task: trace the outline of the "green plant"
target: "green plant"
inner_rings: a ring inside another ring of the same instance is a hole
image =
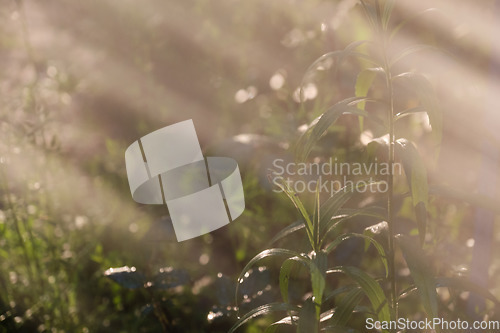
[[[120,285],[125,288],[133,290],[137,289],[145,292],[150,300],[150,302],[143,306],[141,310],[141,316],[137,323],[136,330],[147,318],[153,312],[164,332],[168,332],[173,330],[175,326],[173,323],[174,319],[172,313],[171,314],[173,305],[171,297],[162,297],[162,292],[176,287],[185,285],[189,283],[189,276],[186,271],[174,269],[170,267],[161,268],[154,274],[145,275],[134,268],[127,267],[111,268],[104,272],[106,276]]]
[[[316,145],[334,123],[343,115],[358,115],[361,133],[368,122],[380,136],[366,144],[365,153],[387,158],[388,166],[386,208],[376,204],[347,210],[344,206],[360,188],[350,185],[339,190],[322,203],[317,187],[312,214],[287,182],[275,183],[285,192],[300,213],[302,220],[287,227],[276,236],[274,242],[300,231],[305,231],[309,249],[304,251],[281,248],[269,248],[256,255],[243,270],[238,280],[241,284],[247,271],[258,262],[268,257],[285,257],[280,269],[279,280],[282,302],[265,304],[245,314],[232,328],[232,332],[259,315],[285,311],[289,315],[269,325],[265,332],[274,332],[280,326],[296,326],[298,332],[349,331],[363,328],[359,323],[352,326],[353,313],[361,313],[380,322],[388,322],[411,316],[411,312],[399,313],[398,308],[405,298],[414,291],[418,291],[421,306],[430,320],[441,315],[437,287],[446,287],[452,290],[472,290],[491,300],[495,304],[499,303],[487,290],[472,284],[463,278],[438,276],[428,251],[432,244],[426,244],[427,218],[430,204],[426,164],[412,140],[396,134],[396,124],[408,116],[424,113],[428,115],[434,143],[434,156],[438,155],[442,134],[442,117],[440,105],[431,83],[423,74],[412,71],[404,71],[399,63],[410,55],[434,47],[427,45],[414,45],[393,54],[391,43],[405,22],[391,29],[389,23],[395,0],[367,1],[360,0],[360,5],[365,13],[373,35],[373,40],[353,42],[344,49],[324,54],[310,65],[302,81],[300,95],[303,96],[302,88],[314,77],[313,72],[333,66],[336,73],[349,58],[357,58],[360,69],[357,76],[353,97],[346,98],[328,108],[307,127],[295,146],[295,155],[299,161],[306,161]],[[345,265],[329,268],[329,257],[333,250],[351,237],[365,239],[365,252],[372,243],[380,256],[386,275],[375,278],[359,267]],[[296,266],[306,267],[310,278],[311,295],[300,302],[292,302],[289,297],[289,282]],[[398,234],[396,230],[397,213],[406,198],[411,198],[411,204],[416,223],[414,231]],[[362,233],[345,233],[343,229],[345,222],[360,216],[369,216],[379,220]],[[334,273],[343,273],[355,283],[328,290],[327,277]],[[409,191],[396,192],[398,184],[394,169],[397,159],[402,162]],[[403,258],[410,273],[409,280],[398,276],[397,267],[404,267]],[[369,306],[362,306],[363,294],[369,299]],[[382,327],[384,331],[397,331],[394,327]],[[369,92],[377,89],[377,97],[370,97]],[[415,106],[410,101],[416,98],[420,103]],[[417,242],[410,234],[419,236]]]

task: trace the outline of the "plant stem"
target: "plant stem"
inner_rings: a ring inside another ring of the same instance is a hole
[[[394,240],[395,236],[394,225],[394,211],[393,202],[394,180],[393,170],[394,166],[395,154],[394,150],[395,146],[394,121],[394,93],[391,70],[387,57],[387,41],[384,35],[382,36],[383,44],[382,43],[383,50],[384,66],[390,102],[390,106],[388,111],[389,129],[389,156],[388,195],[387,201],[388,217],[388,225],[389,233],[388,237],[389,255],[389,277],[391,285],[391,289],[390,291],[392,308],[396,320],[398,319],[397,302],[396,270],[395,263],[395,251]]]
[[[387,54],[388,46],[387,32],[382,22],[379,0],[375,0],[375,5],[378,22],[378,35],[382,53],[384,65],[384,70],[386,77],[386,82],[389,95],[390,105],[388,112],[389,130],[389,162],[388,189],[387,208],[388,212],[388,241],[389,253],[388,257],[389,271],[391,305],[396,322],[398,320],[397,299],[396,269],[395,264],[395,248],[394,241],[395,237],[394,224],[394,209],[393,205],[394,177],[393,172],[395,155],[394,150],[395,145],[394,122],[394,93],[391,70]]]
[[[393,191],[393,187],[394,177],[393,173],[394,159],[394,147],[395,143],[394,128],[394,93],[392,83],[392,79],[389,68],[387,74],[388,88],[390,96],[389,123],[389,167],[390,171],[388,177],[388,199],[387,203],[388,211],[388,221],[389,237],[388,241],[389,247],[389,276],[391,283],[391,292],[392,306],[396,320],[398,319],[397,302],[397,296],[395,258],[395,253],[394,239],[395,237],[394,226]]]

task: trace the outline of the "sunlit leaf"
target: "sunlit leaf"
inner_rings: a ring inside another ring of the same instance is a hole
[[[302,258],[304,260],[308,260],[310,259],[294,251],[293,251],[287,249],[275,248],[272,249],[267,249],[261,252],[255,256],[249,261],[240,274],[237,281],[238,281],[236,288],[236,297],[238,297],[238,290],[240,285],[243,281],[245,275],[256,263],[263,259],[267,257],[280,256],[284,256],[289,258],[292,257]]]
[[[325,281],[328,262],[327,253],[321,251],[314,254],[310,267],[311,281],[313,293],[314,301],[316,305],[316,310],[317,318],[319,319],[324,290],[325,290]]]
[[[314,244],[312,244],[315,251],[318,251],[318,247],[320,242],[319,234],[320,230],[320,199],[319,182],[317,182],[315,194],[315,205],[313,219],[313,236]]]
[[[190,279],[189,275],[185,270],[174,269],[171,267],[160,268],[159,272],[154,276],[152,281],[154,289],[163,289],[163,290],[172,288],[189,283]]]
[[[374,31],[378,31],[378,23],[377,25],[378,20],[376,10],[374,7],[368,4],[364,0],[360,0],[361,5],[362,4],[364,11],[371,26]]]
[[[439,277],[435,279],[437,287],[446,287],[462,291],[469,291],[477,294],[482,297],[491,301],[496,305],[500,305],[500,301],[486,288],[482,286],[477,284],[466,278],[456,277]]]
[[[500,301],[487,289],[477,284],[466,278],[460,277],[435,277],[436,288],[445,287],[450,289],[454,289],[458,291],[467,291],[475,293],[482,297],[491,301],[496,305],[500,305]],[[416,286],[412,285],[400,293],[398,299],[401,299],[418,290]]]
[[[330,126],[341,116],[347,114],[362,116],[366,117],[369,114],[365,111],[359,109],[354,105],[366,99],[362,98],[350,98],[337,103],[331,107],[318,118],[310,124],[308,128],[299,139],[296,146],[296,154],[299,160],[305,160],[316,143],[325,133]]]
[[[323,243],[327,235],[331,232],[345,219],[366,213],[367,216],[374,214],[373,208],[363,208],[353,212],[350,216],[346,215],[342,216],[338,219],[332,219],[340,213],[340,208],[350,199],[352,198],[357,191],[366,187],[375,186],[381,182],[358,182],[357,184],[351,183],[345,186],[332,195],[331,197],[322,204],[320,212],[321,214],[320,223],[321,243]]]
[[[368,298],[379,321],[391,321],[391,312],[385,295],[379,284],[371,277],[366,273],[358,268],[349,266],[337,266],[327,272],[328,273],[344,273],[357,283],[358,283],[361,288]]]
[[[332,326],[323,327],[325,328],[321,329],[321,332],[336,333],[358,333],[359,331],[353,328],[339,326],[331,325]]]
[[[299,318],[298,316],[289,316],[285,317],[280,320],[273,323],[266,328],[265,333],[275,333],[280,326],[290,326],[295,325]]]
[[[445,12],[442,11],[436,8],[430,8],[425,10],[424,10],[412,16],[405,20],[404,20],[394,28],[390,36],[390,39],[393,39],[402,28],[410,23],[422,18],[422,17],[426,16],[430,14],[434,14],[438,13],[444,15],[442,16],[446,17]]]
[[[398,243],[403,253],[405,259],[410,270],[412,278],[417,288],[424,308],[430,320],[438,317],[438,298],[436,290],[436,284],[433,272],[419,246],[416,246],[410,237],[402,235],[398,235],[396,238]],[[439,332],[438,327],[436,328]]]
[[[297,306],[285,303],[269,303],[271,304],[266,304],[258,307],[252,310],[240,318],[233,326],[229,331],[229,333],[235,332],[239,328],[255,317],[279,311],[288,311],[297,314],[301,309]]]
[[[290,187],[288,183],[284,181],[281,183],[276,183],[280,188],[290,199],[294,205],[300,213],[306,222],[306,230],[311,246],[314,247],[313,226],[312,222],[307,211],[304,206],[302,202],[295,191]]]
[[[368,227],[364,230],[363,234],[372,238],[382,239],[387,239],[388,232],[388,224],[385,220],[381,222],[376,224]],[[369,240],[365,240],[365,251],[367,251],[369,247],[370,243],[370,241]]]
[[[136,271],[136,268],[134,267],[123,266],[118,268],[110,268],[105,271],[104,275],[109,278],[121,285],[123,287],[130,289],[136,289],[144,286],[147,281],[145,277],[142,273]]]
[[[421,106],[417,106],[409,109],[407,109],[395,115],[394,119],[397,120],[398,120],[409,115],[415,114],[423,112],[427,112],[425,108]]]
[[[338,304],[336,307],[330,322],[331,326],[345,326],[348,322],[351,317],[354,310],[357,305],[358,305],[362,298],[362,289],[353,289],[346,294]]]
[[[414,145],[409,141],[405,139],[398,139],[396,142],[395,148],[402,160],[405,172],[411,191],[414,209],[416,213],[420,239],[422,245],[425,239],[426,227],[426,221],[428,202],[428,190],[427,173],[425,165],[421,158],[419,153]]]
[[[364,44],[369,42],[367,41],[355,41],[350,44],[343,50],[338,50],[327,53],[323,55],[317,59],[310,65],[306,71],[303,79],[301,84],[301,88],[304,84],[304,81],[307,79],[311,72],[315,70],[327,61],[331,60],[336,61],[336,68],[340,67],[342,63],[348,56],[353,56],[374,62],[373,59],[369,55],[355,51],[355,49]]]
[[[382,16],[382,25],[385,31],[386,29],[387,31],[388,24],[394,7],[396,0],[387,0],[385,1],[384,10]]]
[[[281,230],[277,235],[273,237],[273,238],[270,242],[270,244],[272,244],[299,230],[303,229],[305,226],[304,220],[300,220],[295,222]]]
[[[312,298],[308,298],[304,303],[299,313],[298,326],[297,333],[303,333],[318,332],[318,321],[316,317],[316,307],[315,303]]]
[[[386,273],[386,277],[388,274],[388,266],[387,259],[384,248],[376,240],[369,236],[362,234],[353,233],[349,233],[340,236],[333,241],[332,243],[328,244],[325,250],[328,254],[332,251],[340,244],[345,241],[349,239],[356,238],[361,238],[370,243],[376,248],[384,266]]]
[[[390,61],[390,66],[392,66],[406,57],[416,54],[416,53],[428,50],[439,52],[442,52],[442,50],[431,45],[425,44],[417,44],[408,47],[404,49],[394,56]]]
[[[355,97],[367,97],[368,92],[377,74],[384,71],[382,67],[376,68],[370,68],[362,70],[357,77],[355,88]],[[366,101],[362,101],[357,104],[358,109],[365,110]],[[362,116],[359,116],[360,131],[363,131],[363,127],[364,119]]]
[[[289,296],[288,289],[291,272],[293,268],[296,264],[301,264],[309,268],[309,266],[302,258],[298,257],[291,257],[293,258],[286,259],[283,263],[280,269],[279,284],[281,294],[284,302],[287,303],[289,302]]]
[[[423,75],[411,72],[406,72],[393,77],[393,80],[401,82],[404,85],[411,91],[415,91],[420,102],[424,108],[425,108],[429,118],[429,122],[432,128],[432,134],[437,148],[439,148],[442,139],[443,119],[441,107],[433,88],[430,82]]]

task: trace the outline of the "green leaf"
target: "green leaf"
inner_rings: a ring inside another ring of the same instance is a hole
[[[432,128],[432,134],[437,148],[441,144],[442,138],[443,123],[441,107],[433,88],[431,84],[423,75],[411,72],[406,72],[393,77],[393,80],[401,82],[412,91],[415,91],[422,105],[426,110],[428,115],[430,124]],[[438,155],[439,149],[437,149],[436,156]]]
[[[417,106],[417,107],[410,108],[396,114],[394,118],[396,120],[398,120],[409,115],[416,114],[414,113],[426,112],[426,110],[425,108],[421,106]]]
[[[366,97],[371,86],[377,74],[384,71],[382,67],[376,68],[370,68],[362,70],[357,77],[355,88],[355,97]],[[358,109],[365,110],[366,101],[362,101],[357,104]],[[360,131],[363,132],[363,122],[364,118],[361,116],[359,116]]]
[[[363,238],[368,242],[374,245],[377,250],[379,254],[385,269],[386,275],[388,277],[388,266],[387,259],[384,248],[381,244],[371,237],[363,234],[352,233],[348,233],[340,236],[327,246],[325,250],[328,254],[332,251],[342,242],[352,238]]]
[[[316,143],[325,133],[330,126],[341,116],[345,114],[351,114],[361,116],[368,116],[367,112],[356,107],[353,105],[366,100],[366,98],[349,98],[335,104],[309,125],[308,129],[303,133],[296,145],[295,151],[300,161],[305,160]]]
[[[303,229],[305,226],[304,220],[300,220],[295,222],[281,230],[277,235],[273,237],[273,238],[270,242],[270,244],[273,244],[279,240],[295,232],[296,231]]]
[[[382,17],[382,25],[384,30],[387,30],[388,25],[394,6],[396,1],[394,0],[386,0],[385,2],[384,9]]]
[[[375,239],[376,237],[379,239],[384,238],[382,239],[387,239],[389,230],[388,232],[388,224],[385,220],[381,222],[376,224],[368,227],[364,230],[363,234],[370,237]],[[365,251],[367,251],[369,247],[370,243],[370,241],[369,240],[365,240]]]
[[[333,326],[328,326],[321,329],[321,332],[338,333],[358,333],[359,331],[355,329],[347,327],[337,326],[335,326],[331,325]]]
[[[316,315],[316,307],[315,303],[312,298],[308,298],[304,303],[299,313],[299,317],[298,324],[297,333],[309,333],[318,331],[318,321]]]
[[[239,285],[243,282],[243,278],[248,271],[259,261],[267,257],[275,256],[296,257],[304,258],[305,261],[304,256],[294,251],[286,249],[276,248],[271,249],[267,249],[261,252],[255,256],[249,261],[240,274],[237,281],[238,281],[236,288],[236,303],[238,303],[237,297],[238,295]],[[305,257],[308,259],[310,258]]]
[[[468,278],[452,277],[440,277],[436,279],[436,287],[446,287],[463,291],[469,291],[477,294],[482,297],[491,301],[496,305],[500,305],[500,301],[487,289],[479,285],[472,282]]]
[[[415,209],[416,219],[419,232],[419,236],[420,244],[423,245],[425,241],[426,230],[427,222],[427,210],[426,206],[424,202],[421,201],[417,203],[418,204],[414,207]]]
[[[317,319],[319,319],[325,286],[325,281],[328,262],[327,253],[320,251],[322,252],[315,253],[310,264],[310,268],[311,280],[313,295],[314,302],[316,305],[316,309]]]
[[[351,183],[345,186],[336,192],[327,200],[323,203],[321,207],[320,230],[321,235],[322,235],[320,244],[323,243],[329,233],[333,231],[345,219],[359,215],[364,215],[369,216],[375,213],[373,208],[365,208],[359,209],[349,215],[340,215],[339,218],[333,218],[340,212],[340,208],[350,199],[353,197],[356,192],[365,187],[373,186],[378,184],[381,182],[358,182],[357,184]]]
[[[409,236],[397,235],[396,239],[403,253],[405,259],[410,270],[412,278],[417,288],[423,305],[428,317],[432,320],[438,317],[438,298],[436,290],[436,282],[431,268],[428,264],[428,261],[423,254],[421,249],[415,244]],[[435,329],[439,332],[438,328]]]
[[[337,61],[336,68],[340,67],[342,63],[347,57],[351,56],[355,56],[373,62],[373,58],[366,54],[354,51],[355,49],[364,44],[370,41],[355,41],[350,44],[343,50],[338,50],[327,53],[323,55],[317,59],[308,67],[302,80],[301,87],[303,86],[305,81],[312,71],[316,70],[319,67],[327,60],[332,60]]]
[[[353,289],[346,294],[338,304],[335,309],[335,311],[331,320],[331,326],[345,326],[348,322],[356,306],[358,305],[362,298],[362,291],[359,289]]]
[[[289,303],[288,291],[289,281],[291,272],[295,264],[298,263],[308,268],[311,278],[311,284],[313,292],[314,301],[317,305],[317,316],[319,317],[325,285],[325,278],[327,266],[327,258],[326,253],[320,252],[315,255],[313,251],[313,258],[311,259],[304,255],[292,257],[284,261],[281,267],[279,280],[280,290],[284,302]]]
[[[104,275],[117,283],[123,287],[130,289],[136,289],[144,286],[147,281],[145,277],[142,273],[136,271],[135,267],[122,266],[124,267],[110,268],[104,272]]]
[[[252,310],[239,319],[233,326],[229,331],[229,333],[233,333],[239,328],[250,320],[258,316],[268,314],[273,312],[282,311],[288,311],[294,313],[298,313],[300,310],[300,308],[294,305],[283,303],[270,303],[258,307]]]
[[[437,277],[435,280],[436,284],[436,288],[445,287],[451,289],[455,289],[461,291],[469,291],[477,294],[482,297],[491,301],[496,305],[500,305],[500,301],[487,289],[470,281],[469,279],[460,277]],[[416,286],[412,285],[400,293],[398,300],[405,297],[409,294],[417,290]]]
[[[313,234],[313,227],[312,222],[302,202],[298,196],[288,184],[288,183],[283,180],[282,184],[275,182],[280,188],[290,199],[294,205],[300,213],[306,222],[306,231],[312,248],[314,248],[314,243],[315,245]]]
[[[315,199],[315,205],[313,219],[313,234],[314,244],[312,244],[314,251],[319,251],[318,247],[320,243],[319,233],[320,231],[320,198],[319,185],[319,181],[318,181],[316,186]]]
[[[403,21],[394,28],[390,36],[390,40],[392,40],[402,28],[408,24],[425,16],[429,14],[438,13],[443,15],[446,20],[448,18],[447,17],[444,12],[436,8],[429,8],[414,15],[407,19]]]
[[[293,316],[293,320],[292,322],[292,317],[288,316],[286,317],[285,317],[280,320],[273,323],[266,328],[265,333],[275,333],[279,327],[280,326],[289,326],[296,325],[296,321],[297,321],[299,317],[297,316]]]
[[[156,289],[164,290],[172,288],[189,283],[190,279],[187,271],[174,269],[171,267],[160,268],[158,275],[157,273],[153,278],[153,288]]]
[[[409,141],[405,139],[397,139],[395,147],[402,160],[408,182],[411,190],[413,205],[415,209],[421,244],[424,242],[426,230],[426,219],[428,203],[428,191],[427,172],[424,163],[421,158],[419,153],[414,145]]]
[[[363,0],[360,1],[363,7],[364,11],[371,26],[374,31],[378,32],[378,23],[377,25],[378,19],[376,9],[368,4]]]
[[[390,66],[392,66],[406,57],[417,53],[423,51],[427,50],[431,50],[439,52],[443,52],[444,51],[440,49],[431,45],[425,44],[417,44],[408,47],[404,49],[394,56],[390,61]]]
[[[305,262],[303,258],[299,257],[291,257],[293,258],[286,259],[283,263],[280,269],[279,283],[280,289],[281,294],[284,302],[289,304],[288,289],[290,276],[293,268],[295,264],[299,263],[305,266],[309,269],[310,266],[309,263]]]
[[[368,298],[379,321],[391,321],[391,314],[386,296],[378,283],[371,277],[369,275],[358,268],[349,266],[338,266],[326,272],[329,273],[344,273],[356,282],[361,288]]]

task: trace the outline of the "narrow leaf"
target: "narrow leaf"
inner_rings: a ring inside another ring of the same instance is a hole
[[[229,331],[229,333],[233,333],[239,328],[250,320],[258,316],[268,314],[273,312],[282,311],[288,311],[294,313],[298,313],[301,309],[298,307],[290,304],[282,303],[270,303],[258,307],[252,310],[239,319],[233,326]]]
[[[284,302],[289,303],[288,289],[291,272],[294,266],[298,263],[304,265],[304,261],[297,257],[291,257],[293,258],[286,259],[283,263],[280,269],[279,284],[281,294]],[[309,265],[305,264],[306,267],[309,268]]]
[[[376,77],[377,73],[384,71],[380,66],[379,68],[371,68],[365,69],[359,73],[356,80],[355,89],[355,97],[366,97],[371,86],[373,82]],[[362,101],[357,104],[358,109],[365,110],[366,101]],[[362,132],[363,128],[364,118],[361,116],[359,116],[360,131]]]
[[[340,236],[327,246],[325,250],[328,254],[332,251],[341,243],[349,239],[354,238],[363,238],[368,242],[374,245],[377,250],[379,254],[385,269],[386,275],[388,277],[388,266],[386,254],[384,249],[381,244],[371,237],[363,234],[352,233],[348,233]]]
[[[249,261],[240,274],[237,281],[238,281],[236,288],[236,303],[238,303],[238,292],[240,284],[243,282],[243,278],[248,271],[259,261],[267,257],[274,256],[297,257],[304,257],[297,252],[286,249],[276,248],[272,249],[267,249],[261,252],[255,256]]]
[[[301,220],[295,222],[281,230],[277,235],[273,237],[269,244],[273,244],[279,240],[284,238],[289,235],[295,232],[304,228],[305,224],[303,220]]]
[[[422,105],[426,110],[428,115],[430,124],[432,128],[432,134],[437,148],[441,144],[443,125],[442,112],[441,107],[433,88],[431,84],[423,75],[410,72],[396,75],[393,79],[401,82],[412,91],[415,91]],[[437,155],[439,148],[436,153]]]
[[[280,326],[289,326],[296,325],[296,321],[298,321],[299,316],[288,316],[286,317],[285,317],[280,320],[273,323],[267,327],[264,333],[275,333]]]
[[[166,267],[160,269],[158,273],[153,277],[153,289],[159,289],[164,290],[172,288],[189,283],[190,279],[188,273],[183,270],[174,269],[171,267]]]
[[[438,305],[435,279],[431,268],[428,264],[428,261],[423,254],[421,249],[413,243],[412,239],[408,236],[398,235],[396,239],[402,251],[411,273],[411,276],[417,288],[423,305],[429,319],[432,320],[438,317]]]
[[[426,110],[425,108],[421,106],[417,106],[417,107],[410,108],[396,114],[394,119],[397,120],[398,120],[409,115],[410,115],[422,112],[426,112]]]
[[[104,275],[117,283],[123,287],[130,289],[135,289],[145,286],[143,285],[147,282],[145,276],[141,273],[136,271],[136,268],[134,267],[123,266],[118,268],[110,268],[104,272]]]
[[[469,279],[457,277],[441,277],[436,279],[436,287],[446,287],[463,291],[469,291],[477,294],[482,297],[491,301],[496,305],[500,305],[500,301],[487,289],[481,286],[470,281]]]
[[[318,321],[316,317],[316,306],[312,298],[308,298],[304,303],[299,313],[299,316],[297,333],[309,333],[318,331]]]
[[[327,272],[328,273],[335,273],[339,272],[345,274],[359,284],[363,291],[369,299],[373,309],[379,321],[391,321],[391,314],[387,300],[387,299],[380,285],[371,277],[369,275],[358,268],[349,266],[337,266]]]
[[[306,222],[306,231],[311,245],[314,249],[313,225],[308,213],[299,197],[298,196],[284,179],[282,183],[276,183],[281,189],[289,198],[300,213]]]
[[[385,31],[386,30],[387,30],[388,25],[394,6],[396,1],[394,0],[386,0],[385,2],[384,9],[382,17],[382,25]]]
[[[424,163],[421,158],[419,153],[413,144],[409,141],[405,139],[397,139],[395,147],[401,158],[409,186],[411,190],[413,205],[415,209],[421,244],[424,242],[426,230],[426,218],[428,203],[428,191],[427,172]]]
[[[355,99],[349,98],[351,99],[344,100],[331,107],[318,118],[310,124],[308,129],[303,133],[296,145],[296,154],[299,160],[305,160],[316,143],[325,133],[330,126],[336,122],[339,117],[345,114],[351,114],[361,116],[368,116],[367,112],[359,109],[353,105],[353,100],[355,105],[356,103],[367,99],[360,99],[362,98]]]
[[[346,294],[338,304],[336,308],[330,323],[333,326],[346,326],[356,306],[358,305],[362,298],[362,291],[359,289],[353,289]]]
[[[404,49],[393,57],[390,61],[390,66],[392,66],[406,57],[417,53],[422,51],[431,50],[439,52],[442,52],[442,50],[431,45],[425,44],[417,44],[411,46]]]

